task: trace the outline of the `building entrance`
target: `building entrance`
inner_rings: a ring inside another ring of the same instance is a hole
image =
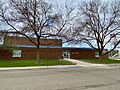
[[[64,52],[63,53],[63,58],[70,58],[70,52],[66,51]]]

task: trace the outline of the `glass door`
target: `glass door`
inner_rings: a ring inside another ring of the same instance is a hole
[[[63,53],[63,58],[70,58],[70,52],[66,51],[64,52]]]

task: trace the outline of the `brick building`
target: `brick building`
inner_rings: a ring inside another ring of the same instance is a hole
[[[69,58],[77,59],[84,58],[96,58],[99,56],[96,53],[96,51],[90,48],[76,48],[70,47],[72,48],[68,47],[62,47],[62,41],[59,39],[41,39],[41,41],[39,41],[43,44],[39,46],[41,47],[40,48],[39,50],[40,54],[40,58],[50,59],[54,59]],[[32,59],[36,59],[37,55],[37,49],[35,45],[30,42],[27,38],[23,37],[15,37],[11,36],[13,37],[8,37],[7,41],[8,45],[13,46],[11,47],[15,47],[11,49],[6,49],[0,48],[0,59],[21,59],[19,60],[25,59],[23,60]],[[33,37],[32,40],[36,41],[35,37],[34,39]],[[45,45],[47,46],[42,46]]]

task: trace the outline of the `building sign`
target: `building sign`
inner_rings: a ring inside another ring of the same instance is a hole
[[[79,54],[79,52],[72,52],[72,54]]]
[[[21,57],[21,50],[13,50],[13,57]]]

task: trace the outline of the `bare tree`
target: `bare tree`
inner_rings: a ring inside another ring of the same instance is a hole
[[[71,19],[70,20],[70,16],[73,10],[73,8],[67,10],[66,14],[63,15],[63,13],[59,12],[53,8],[53,5],[44,1],[45,0],[8,0],[10,1],[9,4],[1,4],[0,9],[0,20],[10,26],[10,27],[7,31],[7,33],[12,32],[16,33],[17,34],[21,35],[27,38],[32,43],[37,47],[37,56],[38,64],[40,61],[39,46],[42,45],[46,45],[42,43],[41,44],[40,39],[44,38],[57,37],[63,37],[63,34],[60,33],[65,30],[66,26]],[[31,38],[31,37],[35,37],[37,40],[38,41],[33,41]]]
[[[119,35],[120,33],[120,3],[119,1],[115,1],[111,3],[109,2],[103,2],[99,0],[91,0],[87,2],[82,2],[79,8],[79,15],[80,15],[77,23],[77,27],[73,30],[75,30],[74,34],[75,36],[74,38],[76,42],[81,42],[81,41],[87,44],[94,49],[99,53],[99,57],[102,58],[102,56],[107,54],[112,51],[119,45],[120,41]],[[111,41],[113,41],[116,36],[117,40],[115,44],[111,47],[110,46]],[[108,48],[109,48],[108,51],[104,52],[104,49]]]

